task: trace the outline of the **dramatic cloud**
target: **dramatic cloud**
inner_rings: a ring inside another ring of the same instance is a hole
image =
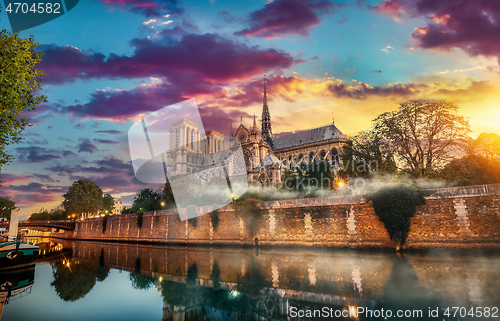
[[[425,17],[428,26],[416,28],[411,37],[418,41],[420,47],[424,49],[430,49],[449,50],[453,48],[460,48],[472,56],[482,55],[497,57],[500,61],[500,42],[491,39],[500,39],[500,2],[495,0],[460,0],[456,1],[442,0],[387,0],[372,8],[382,13],[397,17],[406,15],[410,17]]]
[[[130,11],[136,13],[143,15],[147,17],[159,17],[166,14],[178,14],[183,12],[183,9],[179,7],[179,4],[177,0],[96,0],[104,3],[108,5],[111,10],[113,10],[119,7]]]
[[[93,144],[91,143],[89,139],[83,139],[81,143],[78,146],[78,150],[79,154],[81,152],[95,153],[93,152],[98,151],[97,147]]]
[[[119,135],[117,134],[122,134],[126,133],[124,131],[112,130],[101,130],[99,131],[94,132],[97,133],[103,133],[114,134]]]
[[[111,140],[99,139],[94,139],[94,142],[104,144],[118,144],[121,142]]]
[[[281,35],[294,35],[309,36],[313,27],[321,23],[319,15],[330,12],[337,7],[343,6],[334,2],[323,0],[318,1],[312,0],[276,0],[269,3],[262,9],[251,13],[249,19],[249,28],[240,31],[235,33],[236,35],[253,36],[264,38],[275,38]]]
[[[114,157],[110,157],[94,161],[95,166],[90,166],[86,167],[79,165],[74,166],[62,165],[56,165],[45,169],[50,172],[55,173],[61,176],[69,176],[70,180],[88,179],[97,184],[101,189],[107,193],[134,193],[142,188],[151,186],[140,182],[135,178],[132,165]]]
[[[360,82],[355,86],[349,86],[344,81],[337,80],[337,81],[329,85],[328,89],[335,97],[339,98],[343,97],[355,99],[364,100],[368,98],[368,96],[408,96],[417,94],[422,89],[428,86],[424,84],[416,84],[412,83],[406,84],[397,84],[384,87],[380,86],[375,86],[373,87],[367,84]]]
[[[78,79],[106,78],[113,79],[126,78],[167,77],[170,82],[176,82],[178,78],[183,79],[187,73],[207,81],[224,83],[236,80],[247,79],[274,69],[287,69],[297,62],[287,53],[274,49],[262,49],[257,46],[250,47],[246,45],[223,38],[215,34],[185,34],[180,37],[169,35],[170,30],[166,30],[153,39],[135,39],[130,42],[136,49],[131,57],[112,54],[107,57],[99,53],[84,52],[75,47],[67,46],[60,47],[55,44],[40,46],[45,55],[39,67],[46,72],[45,81],[54,84],[60,84]]]
[[[189,75],[184,75],[185,78],[179,77],[176,84],[165,81],[155,82],[149,85],[140,86],[128,91],[121,90],[109,91],[98,91],[92,94],[88,103],[75,105],[64,108],[65,111],[77,116],[120,121],[127,120],[140,114],[157,110],[165,106],[180,102],[199,94],[216,95],[221,91],[221,88],[192,76],[191,82]]]
[[[18,158],[17,156],[18,161],[27,163],[32,162],[41,162],[50,161],[56,159],[60,157],[56,151],[43,148],[34,146],[28,147],[20,147],[15,149],[19,154]]]

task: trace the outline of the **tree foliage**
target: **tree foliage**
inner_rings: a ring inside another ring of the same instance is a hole
[[[396,165],[394,161],[394,156],[390,149],[385,149],[383,140],[376,131],[371,130],[361,132],[357,135],[352,137],[342,146],[343,152],[341,153],[342,163],[343,164],[342,169],[343,173],[351,177],[365,177],[375,172],[392,173],[396,172]]]
[[[124,213],[134,213],[146,211],[152,211],[161,209],[161,195],[160,195],[150,188],[143,188],[137,192],[134,198],[132,207],[129,209],[124,211]]]
[[[115,206],[114,203],[114,199],[110,194],[106,194],[103,196],[102,207],[102,211],[109,213],[111,213],[113,210]]]
[[[165,202],[165,206],[164,207],[168,209],[177,207],[176,206],[176,205],[172,189],[170,183],[167,178],[163,191],[163,201]]]
[[[3,29],[0,33],[0,167],[13,159],[5,150],[8,145],[16,143],[20,141],[23,130],[31,125],[28,117],[22,117],[22,113],[35,110],[36,105],[48,101],[44,95],[36,95],[41,88],[42,75],[44,74],[42,70],[36,69],[36,65],[41,61],[42,54],[35,49],[40,45],[34,41],[33,37],[24,39],[20,38],[18,34],[11,34]]]
[[[389,153],[395,156],[398,168],[409,172],[416,176],[427,176],[432,175],[451,161],[464,146],[470,132],[470,127],[468,119],[457,114],[458,108],[455,104],[444,101],[418,100],[410,100],[400,104],[399,110],[382,114],[373,120],[372,136],[377,138],[385,153]]]
[[[80,179],[80,180],[74,182],[72,186],[69,188],[68,192],[63,195],[64,199],[63,204],[67,215],[76,214],[80,216],[84,214],[94,214],[101,210],[103,205],[103,192],[98,186],[89,180]]]
[[[396,245],[405,243],[410,229],[410,218],[415,215],[417,205],[425,204],[424,194],[410,185],[406,184],[397,183],[386,185],[370,193],[363,195],[368,201],[372,201],[372,205],[376,214],[379,218],[381,222],[383,222],[390,237],[394,241]]]
[[[57,262],[53,271],[54,280],[51,284],[55,289],[55,291],[62,300],[67,301],[75,301],[83,297],[92,290],[97,281],[103,281],[109,273],[109,268],[100,265],[84,262],[75,263],[73,262],[68,266],[61,263],[63,262]]]
[[[462,186],[469,185],[475,185],[500,183],[500,136],[496,134],[481,133],[476,139],[471,141],[468,148],[467,153],[464,157],[454,160],[441,171],[440,176],[453,184]]]
[[[66,220],[67,216],[64,210],[60,209],[59,209],[51,213],[47,212],[49,211],[44,210],[37,213],[32,213],[29,218],[28,220],[30,221],[51,220]]]
[[[11,200],[7,197],[0,197],[0,218],[4,218],[8,220],[10,220],[12,210],[16,209],[15,204],[15,202]]]

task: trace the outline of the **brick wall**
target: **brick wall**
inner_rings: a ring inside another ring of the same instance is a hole
[[[253,245],[256,237],[260,245],[321,246],[370,248],[389,248],[394,246],[383,225],[375,214],[370,203],[365,203],[359,195],[340,198],[303,199],[264,203],[265,213],[256,223],[259,228],[255,235],[251,235],[247,226],[231,206],[226,206],[218,211],[219,223],[215,229],[212,225],[209,213],[198,217],[196,226],[180,219],[175,210],[168,210],[143,213],[142,227],[137,226],[137,214],[131,214],[110,216],[107,220],[106,231],[102,232],[102,218],[89,219],[78,223],[74,235],[75,239],[111,241],[161,243]],[[500,247],[500,189],[493,187],[468,189],[460,188],[456,194],[451,196],[453,190],[449,189],[428,198],[426,204],[418,207],[416,215],[411,219],[411,227],[407,243],[409,248]]]

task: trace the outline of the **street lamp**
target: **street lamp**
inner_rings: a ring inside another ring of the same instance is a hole
[[[161,202],[161,205],[162,207],[165,206],[165,202]]]

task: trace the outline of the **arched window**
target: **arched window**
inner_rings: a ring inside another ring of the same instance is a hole
[[[339,160],[338,153],[337,149],[333,148],[335,149],[332,149],[331,153],[332,157],[332,164],[334,165],[339,163]]]
[[[189,128],[187,128],[186,131],[186,147],[189,147]]]
[[[178,145],[179,131],[177,130],[176,129],[175,136],[175,146],[177,149]]]
[[[320,153],[320,158],[323,159],[325,158],[326,154],[326,153],[323,149]]]
[[[219,153],[221,149],[220,148],[220,141],[218,141],[218,151]]]
[[[191,149],[194,149],[194,130],[192,130],[191,133]]]
[[[312,162],[314,158],[315,155],[314,152],[310,152],[309,155],[309,162]]]

